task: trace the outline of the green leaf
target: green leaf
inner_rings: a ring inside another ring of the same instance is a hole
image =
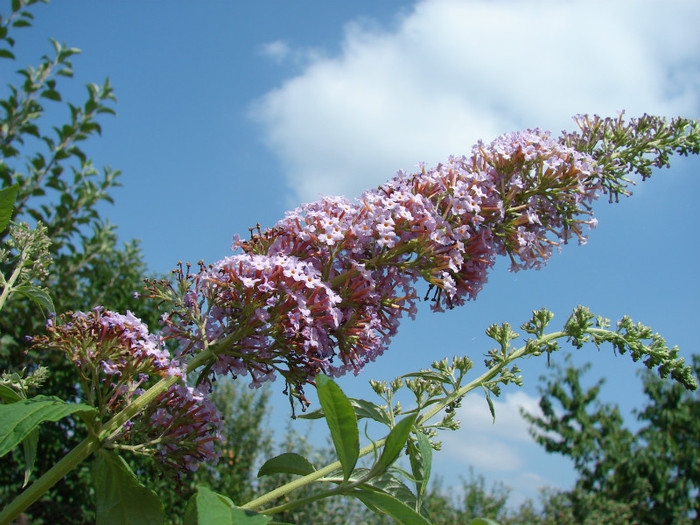
[[[34,466],[38,444],[38,439],[39,435],[38,428],[35,428],[22,442],[22,446],[24,454],[25,466],[25,470],[24,481],[22,487],[23,489],[28,483]]]
[[[396,424],[387,437],[381,455],[370,471],[370,477],[383,474],[396,460],[404,448],[417,417],[417,414],[406,417]]]
[[[491,519],[485,518],[477,518],[472,520],[467,524],[470,525],[500,525],[495,521]]]
[[[273,517],[260,514],[250,510],[237,508],[233,508],[231,512],[233,519],[233,525],[265,525],[270,523]],[[211,525],[215,525],[213,521]]]
[[[44,98],[55,101],[62,101],[61,96],[59,92],[53,89],[48,89],[41,92],[40,96]]]
[[[15,57],[13,53],[6,49],[0,49],[0,58],[4,58],[15,59]]]
[[[323,409],[337,455],[342,466],[345,480],[350,476],[359,456],[359,431],[354,410],[350,402],[338,385],[325,375],[319,374],[316,379],[319,401]]]
[[[390,516],[403,525],[431,525],[429,521],[410,507],[406,505],[394,497],[384,493],[367,490],[356,490],[350,494],[361,500],[367,507],[376,512],[380,511]]]
[[[275,525],[270,516],[263,515],[251,510],[238,508],[228,497],[217,493],[203,486],[199,486],[197,491],[188,502],[184,517],[184,525]]]
[[[298,419],[307,419],[311,420],[320,419],[324,418],[324,413],[322,409],[318,409],[313,411],[306,413],[298,415],[297,416]]]
[[[0,398],[6,403],[13,403],[22,399],[23,399],[15,390],[5,385],[0,384]]]
[[[370,418],[388,426],[390,422],[386,413],[381,408],[381,407],[372,402],[361,399],[357,399],[351,398],[350,400],[355,410],[356,415],[358,419],[366,418]]]
[[[0,458],[21,442],[41,423],[45,421],[57,421],[73,413],[86,413],[93,414],[97,411],[89,405],[68,403],[56,397],[40,395],[29,399],[23,399],[10,404],[0,405]]]
[[[17,287],[13,288],[13,292],[19,293],[27,297],[40,307],[42,314],[46,311],[49,315],[55,313],[55,307],[51,297],[47,292],[37,287],[29,285],[22,285]]]
[[[374,403],[362,399],[348,398],[355,411],[356,417],[357,419],[368,418],[372,419],[388,426],[390,425],[390,420],[382,408]],[[318,419],[325,417],[322,409],[318,409],[311,412],[297,416],[298,418],[311,420]]]
[[[384,474],[373,478],[366,482],[362,483],[362,488],[373,488],[380,492],[386,493],[396,498],[400,501],[412,508],[416,508],[416,496],[405,483],[395,476],[389,473]],[[356,469],[350,480],[352,482],[360,481],[366,478],[370,469]]]
[[[450,377],[446,374],[442,372],[431,370],[426,370],[407,374],[400,376],[403,378],[421,378],[427,381],[435,381],[445,383],[450,383],[451,381]]]
[[[184,518],[185,525],[216,525],[220,524],[225,525],[233,524],[232,512],[234,505],[232,501],[225,496],[218,494],[204,486],[199,486],[197,492],[192,496],[188,502]]]
[[[265,462],[258,472],[257,477],[272,474],[281,473],[301,475],[306,475],[312,473],[316,470],[313,466],[307,459],[300,455],[295,453],[284,453]]]
[[[164,516],[161,503],[154,492],[140,484],[127,464],[118,454],[101,449],[97,452],[97,456],[93,464],[92,472],[96,498],[96,525],[160,525],[164,523]]]
[[[495,423],[496,419],[495,409],[491,396],[490,392],[486,389],[484,387],[485,395],[493,420],[493,423]]]
[[[413,475],[416,479],[416,487],[419,498],[425,493],[431,473],[432,463],[432,448],[428,438],[422,431],[416,431],[417,443],[417,447],[411,447],[409,457]]]
[[[0,232],[4,231],[7,227],[14,211],[14,204],[19,185],[16,183],[11,186],[0,190]]]

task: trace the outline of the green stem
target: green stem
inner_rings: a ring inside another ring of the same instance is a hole
[[[24,265],[24,260],[22,256],[20,256],[20,259],[15,268],[9,280],[5,282],[2,293],[0,295],[0,310],[2,309],[20,274]]]
[[[289,502],[278,506],[266,509],[261,513],[268,515],[272,515],[299,507],[299,506],[306,505],[318,500],[323,499],[337,495],[347,494],[348,491],[365,483],[361,480],[351,483],[343,482],[342,479],[325,479],[321,481],[340,483],[340,485],[325,492],[318,493],[299,500]]]
[[[442,401],[418,417],[415,424],[419,426],[431,419],[440,412],[447,406],[471,391],[496,377],[502,370],[515,360],[527,355],[530,351],[526,345],[513,351],[504,362],[486,372],[476,379],[445,397]],[[566,335],[563,331],[558,331],[541,337],[537,339],[537,346],[544,346],[551,341]]]
[[[59,481],[69,472],[101,447],[101,441],[95,436],[91,436],[85,439],[65,456],[48,471],[14,499],[7,507],[0,512],[0,525],[4,525],[8,524],[27,508],[36,501],[57,482]]]
[[[415,423],[418,427],[439,413],[447,406],[474,389],[491,380],[499,374],[501,370],[515,360],[529,353],[526,345],[510,353],[507,360],[486,372],[468,384],[445,397],[441,402],[437,404],[418,418]],[[292,481],[241,506],[240,508],[253,510],[308,484],[312,483],[341,468],[341,461],[336,461],[317,471]],[[381,439],[366,446],[360,450],[359,457],[363,457],[385,444],[387,437]],[[554,339],[565,336],[565,332],[559,331],[538,338],[538,342],[544,345]],[[281,511],[289,507],[291,503],[261,511],[266,514]],[[325,497],[329,494],[324,494],[320,497]],[[295,507],[297,502],[293,502]]]
[[[341,468],[341,461],[337,461],[312,473],[292,481],[241,506],[240,508],[247,509],[255,509],[298,488],[302,487],[328,475]],[[385,444],[386,437],[366,446],[359,451],[359,457],[366,455]]]

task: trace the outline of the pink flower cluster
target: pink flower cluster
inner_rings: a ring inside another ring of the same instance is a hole
[[[549,259],[553,248],[567,241],[573,235],[584,242],[583,225],[594,226],[589,205],[600,186],[590,157],[561,144],[539,129],[505,135],[488,145],[478,143],[470,157],[451,157],[446,163],[409,175],[401,173],[379,188],[364,193],[356,202],[340,197],[326,197],[293,210],[272,229],[253,234],[248,242],[236,237],[233,246],[244,251],[203,269],[197,277],[194,305],[210,304],[203,312],[205,335],[194,329],[188,337],[198,347],[217,345],[217,359],[212,369],[218,373],[252,373],[254,386],[280,373],[298,391],[320,371],[337,375],[352,369],[355,373],[385,350],[404,312],[413,318],[419,298],[416,282],[425,280],[434,311],[453,307],[477,296],[498,253],[510,256],[513,269],[538,268]],[[169,323],[178,336],[188,338],[181,328]]]
[[[144,415],[130,432],[132,440],[138,443],[155,443],[157,454],[163,464],[175,470],[187,470],[194,472],[202,462],[215,463],[222,454],[215,444],[219,439],[223,427],[221,415],[203,387],[192,388],[178,382],[158,397],[153,405],[147,409]]]
[[[56,322],[51,318],[47,325],[47,335],[31,338],[35,346],[60,350],[76,365],[82,387],[88,402],[99,409],[103,419],[110,417],[129,404],[134,397],[143,394],[147,382],[154,377],[176,376],[183,377],[183,372],[163,344],[162,338],[149,333],[147,326],[129,312],[124,315],[97,307],[88,313],[78,312],[61,315]],[[158,435],[158,450],[163,454],[179,457],[190,470],[194,470],[196,461],[217,459],[210,442],[218,437],[221,418],[215,407],[203,393],[178,383],[165,394],[159,397],[153,408],[124,425],[123,431],[117,440],[130,442],[145,435]]]
[[[69,312],[60,316],[58,322],[50,318],[47,324],[47,335],[31,338],[35,346],[60,350],[76,365],[82,385],[90,403],[101,408],[106,413],[113,413],[129,403],[133,396],[142,393],[142,385],[150,376],[182,375],[182,371],[170,358],[170,354],[159,337],[149,333],[147,326],[129,312],[124,315],[97,307],[89,312]]]

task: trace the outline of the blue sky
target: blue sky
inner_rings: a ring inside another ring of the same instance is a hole
[[[67,99],[80,102],[86,82],[102,82],[108,75],[118,95],[117,117],[103,120],[103,137],[85,144],[96,166],[109,165],[124,172],[114,205],[103,208],[124,239],[139,238],[151,271],[167,272],[180,260],[213,262],[228,255],[233,233],[245,235],[251,225],[272,226],[288,210],[321,194],[355,195],[390,178],[399,169],[412,170],[420,160],[434,165],[451,154],[468,153],[479,138],[489,141],[502,133],[527,128],[572,129],[571,116],[580,112],[614,116],[619,108],[632,117],[643,113],[700,118],[700,5],[694,0],[568,0],[297,1],[224,2],[67,0],[35,8],[35,27],[16,32],[19,67],[51,51],[48,36],[83,50],[74,60],[76,78],[60,82]],[[495,266],[478,300],[442,315],[422,310],[415,322],[406,321],[389,351],[360,375],[339,381],[352,396],[374,398],[366,382],[416,371],[443,357],[466,353],[478,364],[491,345],[482,332],[491,323],[507,321],[518,327],[534,310],[547,305],[561,322],[578,303],[589,306],[595,313],[615,319],[625,314],[650,325],[686,355],[697,351],[695,331],[699,302],[697,206],[699,159],[673,159],[672,166],[638,187],[635,196],[614,206],[601,199],[595,207],[599,223],[586,246],[569,245],[541,271],[510,273],[504,260]],[[569,486],[575,477],[569,462],[543,453],[529,437],[516,407],[536,408],[538,376],[547,373],[545,358],[523,362],[525,387],[507,389],[496,404],[497,422],[492,425],[485,400],[467,397],[460,412],[463,430],[443,436],[445,447],[436,457],[436,469],[447,485],[456,483],[471,465],[489,479],[511,485],[517,498],[536,496],[538,486]],[[627,417],[643,401],[635,363],[606,349],[586,348],[576,353],[575,362],[593,361],[588,380],[607,377],[603,400],[619,402]],[[289,412],[277,382],[273,421],[277,425]]]

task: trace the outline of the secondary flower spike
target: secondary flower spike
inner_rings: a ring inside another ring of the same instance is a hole
[[[662,119],[647,116],[624,124],[621,114],[617,120],[576,117],[582,132],[555,139],[547,132],[537,129],[503,135],[489,144],[477,143],[470,156],[453,157],[435,167],[408,174],[402,172],[377,189],[367,191],[355,202],[342,197],[326,197],[291,211],[271,229],[252,234],[249,241],[234,238],[234,248],[243,252],[186,276],[180,271],[179,286],[187,300],[164,319],[170,334],[186,342],[186,351],[209,348],[217,354],[211,369],[217,374],[252,374],[254,387],[280,373],[300,398],[302,385],[321,371],[334,375],[355,372],[384,352],[404,313],[414,317],[418,299],[425,295],[437,312],[476,298],[497,255],[508,255],[513,270],[543,267],[555,249],[574,237],[582,244],[586,239],[584,229],[596,226],[590,203],[601,191],[623,193],[627,175],[655,153],[662,161],[671,149],[684,152],[698,148],[697,123],[679,118],[668,124]],[[426,281],[427,294],[418,290],[418,281]],[[625,134],[626,141],[614,141]]]
[[[48,321],[47,335],[31,338],[36,346],[61,350],[76,365],[82,387],[88,402],[100,410],[101,420],[106,420],[130,403],[133,398],[143,394],[149,380],[167,376],[183,377],[184,373],[164,346],[161,338],[150,333],[146,325],[128,311],[126,315],[104,310],[100,306],[86,313],[82,312],[69,313]],[[109,445],[118,447],[136,443],[141,453],[155,453],[165,465],[177,469],[195,470],[200,462],[215,461],[218,451],[213,447],[221,428],[221,417],[205,391],[177,383],[157,398],[156,402],[144,413],[126,423],[119,434],[111,436]]]

